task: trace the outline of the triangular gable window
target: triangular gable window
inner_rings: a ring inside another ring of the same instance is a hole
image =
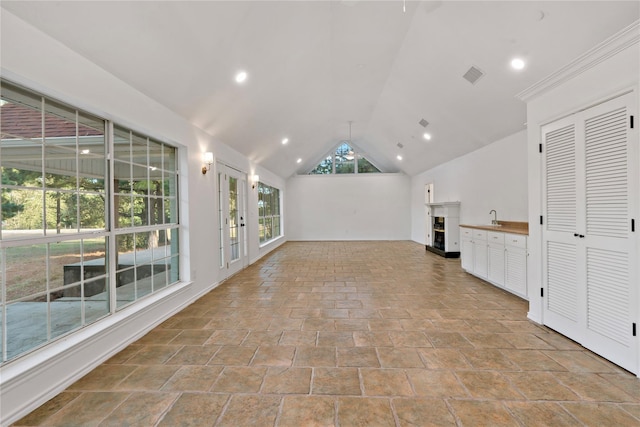
[[[336,150],[320,162],[309,174],[342,174],[365,173],[380,173],[380,170],[362,155],[356,152],[349,143],[343,141],[336,149]]]

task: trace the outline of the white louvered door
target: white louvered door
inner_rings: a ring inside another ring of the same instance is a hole
[[[632,264],[638,263],[634,233],[630,229],[630,220],[634,217],[635,209],[631,196],[639,194],[633,180],[637,181],[637,175],[631,175],[635,165],[631,142],[632,134],[629,124],[629,103],[625,97],[621,97],[584,111],[585,177],[585,208],[586,228],[585,232],[586,266],[586,335],[584,345],[627,369],[638,372],[637,337],[632,337],[632,324],[636,319],[638,283],[631,280]]]
[[[638,282],[637,277],[638,259],[636,234],[631,232],[631,219],[638,216],[638,155],[636,148],[637,131],[630,128],[630,108],[634,98],[629,94],[588,109],[543,128],[544,164],[545,183],[543,193],[546,214],[543,229],[545,295],[544,302],[544,323],[626,369],[638,373],[638,338],[632,335],[632,324],[637,321]]]
[[[580,166],[578,149],[580,134],[577,130],[574,115],[548,125],[542,128],[544,165],[543,172],[546,178],[543,188],[543,204],[545,212],[543,226],[543,258],[544,262],[543,275],[545,280],[544,301],[544,323],[554,329],[581,342],[584,325],[579,312],[584,311],[585,303],[580,294],[578,283],[584,283],[583,266],[578,258],[581,242],[575,235],[577,230],[585,225],[578,214],[578,205],[582,198],[578,178]]]

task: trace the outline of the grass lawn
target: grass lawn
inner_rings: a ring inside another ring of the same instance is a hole
[[[6,272],[7,302],[47,290],[46,244],[21,247],[4,248],[6,263],[5,268]],[[49,286],[57,288],[63,285],[64,265],[76,263],[81,261],[79,240],[49,243]],[[105,257],[105,237],[83,240],[85,261],[87,260]]]

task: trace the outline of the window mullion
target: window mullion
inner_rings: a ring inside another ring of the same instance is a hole
[[[48,242],[45,247],[45,269],[46,267],[45,278],[46,282],[45,289],[46,294],[45,298],[47,306],[46,305],[47,331],[47,341],[51,341],[51,304],[50,297],[51,299],[50,286],[50,278],[49,274],[50,270],[50,263],[49,265],[50,257],[50,245]]]
[[[107,284],[109,300],[109,313],[113,315],[116,311],[117,300],[116,299],[116,278],[117,256],[117,242],[114,234],[116,217],[115,194],[116,190],[115,186],[114,143],[114,127],[112,121],[107,121],[106,141],[107,149],[106,161],[108,166],[108,174],[105,185],[109,199],[107,210],[108,219],[108,239],[107,243],[108,247],[107,259],[108,263],[107,276]]]
[[[42,235],[47,236],[46,217],[47,212],[46,207],[46,193],[45,170],[46,166],[45,161],[45,146],[46,142],[45,127],[45,98],[41,96],[41,144],[40,148],[41,152],[41,179],[42,201],[43,206],[42,209]]]
[[[165,161],[164,154],[165,146],[161,144],[160,151],[160,164],[161,178],[160,176],[161,181],[160,196],[161,197],[160,202],[160,208],[161,210],[160,217],[158,220],[159,224],[165,226],[167,223],[165,217],[165,181],[166,177],[165,164],[164,159]]]
[[[80,298],[81,304],[80,308],[81,320],[81,326],[85,326],[86,322],[85,309],[86,304],[85,295],[85,268],[84,245],[84,239],[80,239],[80,260],[81,264],[80,287]],[[106,264],[105,267],[106,270]]]
[[[77,231],[80,232],[81,228],[80,205],[81,205],[79,185],[80,181],[79,173],[80,169],[80,165],[79,154],[80,150],[79,141],[79,124],[78,126],[79,118],[79,114],[77,109],[75,113],[76,117],[75,130],[76,148],[75,152],[76,168],[76,213]]]
[[[4,250],[0,250],[0,257],[2,257],[1,263],[2,267],[0,274],[1,274],[1,281],[0,292],[3,294],[1,295],[2,309],[0,315],[2,318],[0,328],[1,328],[2,350],[2,355],[0,359],[0,362],[3,362],[7,360],[7,335],[8,330],[7,325],[7,303],[6,282],[7,278],[6,271],[6,250],[2,249]]]

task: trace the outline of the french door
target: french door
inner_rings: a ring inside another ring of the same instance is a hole
[[[543,322],[547,325],[615,363],[635,373],[639,373],[638,340],[636,326],[638,319],[638,239],[634,221],[638,219],[638,172],[637,129],[632,129],[633,94],[627,94],[561,119],[542,128],[543,152],[543,273]]]
[[[247,181],[246,174],[222,164],[217,164],[218,192],[218,219],[220,240],[219,245],[219,265],[223,273],[224,278],[231,276],[248,265],[247,247],[246,208],[246,189]]]

